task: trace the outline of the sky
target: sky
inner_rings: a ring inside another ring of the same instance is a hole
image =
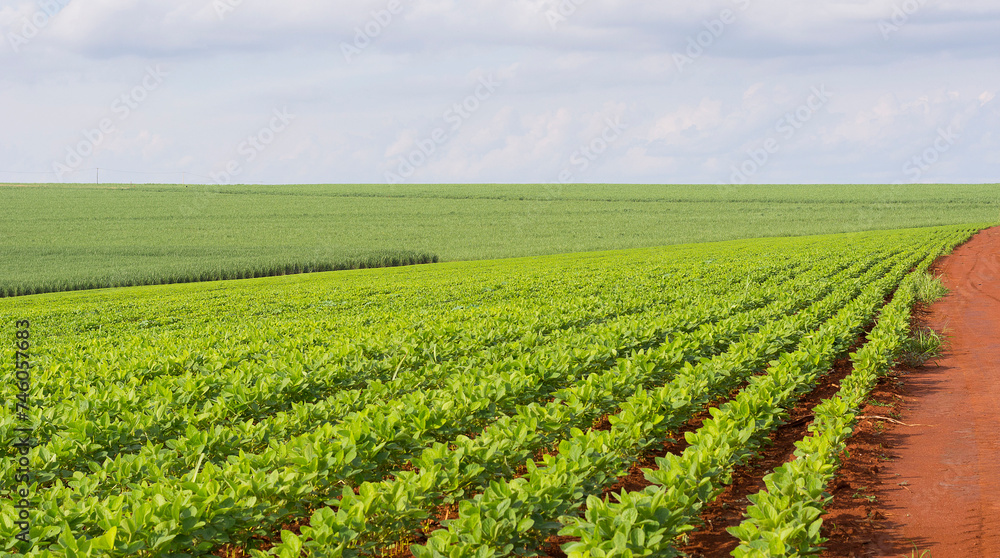
[[[0,1],[0,182],[379,183],[985,183],[1000,182],[1000,5],[996,0],[686,0],[320,0],[70,0]]]

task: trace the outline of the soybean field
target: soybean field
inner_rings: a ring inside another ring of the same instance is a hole
[[[730,534],[739,542],[733,556],[809,556],[818,553],[826,483],[833,477],[862,400],[897,357],[907,337],[917,283],[932,262],[985,226],[951,225],[791,238],[770,238],[252,279],[15,297],[0,301],[0,324],[31,323],[32,358],[30,396],[32,500],[28,523],[21,525],[16,493],[0,500],[0,543],[5,551],[33,557],[203,556],[354,557],[366,556],[477,557],[560,555],[584,557],[677,556],[686,535],[701,529],[699,515],[786,420],[789,411],[829,373],[835,360],[848,358],[853,367],[835,394],[815,406],[811,423],[792,460],[774,470]],[[615,489],[616,483],[641,461],[648,485],[640,490]],[[19,456],[14,445],[5,443],[0,478],[14,478]],[[19,417],[6,405],[0,420],[4,440],[14,440]],[[707,418],[681,436],[682,430],[709,407]],[[16,346],[4,343],[4,362],[14,362]],[[4,399],[16,399],[15,384],[4,383]],[[647,457],[668,445],[678,449],[651,460]]]

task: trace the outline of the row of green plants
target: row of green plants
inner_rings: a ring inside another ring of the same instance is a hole
[[[733,551],[733,556],[741,558],[794,557],[817,556],[825,539],[821,535],[823,508],[832,498],[825,489],[837,471],[859,411],[871,390],[905,349],[910,337],[910,308],[918,297],[917,283],[927,283],[925,270],[932,260],[928,260],[901,283],[892,302],[883,309],[878,324],[868,335],[868,342],[852,356],[853,370],[842,382],[836,395],[821,402],[813,410],[815,419],[809,427],[810,434],[796,444],[795,459],[779,467],[772,473],[764,477],[765,489],[748,497],[752,505],[747,508],[746,519],[739,525],[728,531],[740,540],[740,546]]]
[[[439,262],[439,257],[433,254],[410,251],[381,251],[358,257],[347,257],[336,260],[320,260],[309,262],[275,262],[259,263],[245,262],[236,267],[219,267],[201,266],[197,269],[151,274],[120,272],[115,274],[85,278],[24,282],[0,281],[0,298],[32,295],[55,292],[156,285],[244,279],[307,273],[406,266],[435,263]]]

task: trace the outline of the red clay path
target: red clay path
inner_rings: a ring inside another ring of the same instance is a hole
[[[983,231],[935,265],[936,273],[942,273],[950,294],[930,307],[928,326],[946,333],[948,345],[937,367],[932,364],[905,376],[907,397],[902,409],[902,422],[923,426],[894,427],[893,456],[879,472],[883,482],[881,510],[886,517],[874,539],[875,555],[886,558],[917,556],[928,550],[934,558],[1000,557],[1000,227]]]

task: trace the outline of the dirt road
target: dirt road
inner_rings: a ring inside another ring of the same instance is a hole
[[[934,558],[1000,557],[1000,227],[983,231],[935,265],[936,273],[942,273],[950,294],[929,308],[928,326],[947,334],[949,344],[943,357],[934,364],[907,375],[902,423],[925,425],[893,428],[893,457],[880,470],[883,486],[880,509],[886,518],[874,540],[877,555],[894,558],[930,551]]]

